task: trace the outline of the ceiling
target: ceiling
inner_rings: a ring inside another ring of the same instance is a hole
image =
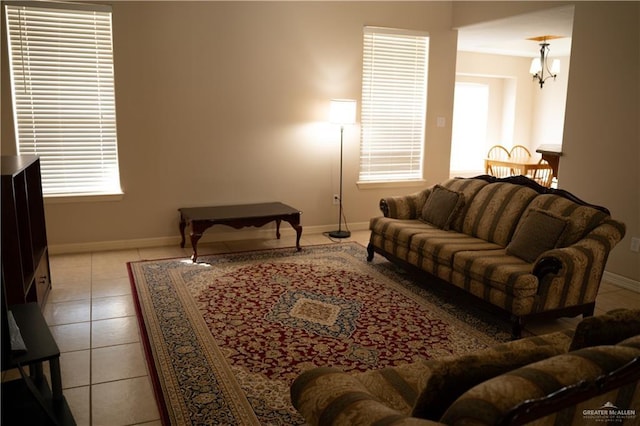
[[[458,28],[458,50],[474,52],[526,57],[535,57],[539,55],[539,42],[527,39],[546,35],[563,36],[561,38],[549,41],[552,56],[570,56],[574,6],[565,6],[472,25]]]

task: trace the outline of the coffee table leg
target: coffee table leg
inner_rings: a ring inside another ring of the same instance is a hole
[[[293,227],[296,232],[296,247],[297,251],[301,251],[300,240],[302,232],[302,227],[300,224],[300,219],[299,215],[295,215],[293,216],[285,217],[284,220],[288,222]]]
[[[191,259],[195,264],[196,262],[198,257],[197,248],[197,244],[202,235],[203,234],[197,234],[191,231],[190,236],[191,244],[193,249],[193,253],[191,257]]]
[[[302,226],[298,224],[298,225],[293,226],[296,231],[297,236],[296,239],[296,245],[297,251],[301,251],[300,240],[302,232]]]
[[[276,235],[277,239],[280,239],[281,235],[280,233],[280,229],[281,219],[276,219]]]
[[[193,250],[193,254],[191,258],[194,263],[197,261],[198,256],[197,249],[197,245],[199,240],[202,236],[204,232],[208,227],[212,226],[212,224],[204,221],[191,220],[190,225],[190,239]]]
[[[180,247],[183,248],[185,247],[185,235],[186,221],[181,213],[180,218],[179,227],[181,235],[181,240]]]

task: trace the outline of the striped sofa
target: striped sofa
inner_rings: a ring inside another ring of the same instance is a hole
[[[432,283],[445,282],[506,312],[512,321],[514,338],[519,337],[525,318],[536,316],[560,317],[593,314],[596,297],[609,253],[624,236],[625,225],[612,218],[606,208],[587,204],[566,191],[546,188],[523,176],[500,179],[488,176],[473,178],[455,178],[410,195],[383,198],[379,204],[384,215],[370,220],[371,235],[368,250],[369,262],[378,253],[395,262],[432,279]]]
[[[304,371],[290,387],[292,403],[310,425],[332,426],[347,425],[461,425],[517,425],[522,424],[551,425],[618,424],[639,424],[640,417],[640,310],[619,310],[608,314],[583,320],[575,329],[511,341],[472,354],[419,361],[394,367],[358,373],[346,373],[336,368],[322,367]]]

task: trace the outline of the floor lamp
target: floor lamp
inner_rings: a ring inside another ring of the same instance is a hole
[[[330,232],[328,236],[335,238],[348,238],[352,234],[347,230],[342,230],[341,224],[343,215],[343,140],[344,126],[347,124],[355,124],[356,120],[356,100],[339,99],[335,99],[330,101],[330,112],[329,117],[331,123],[338,124],[340,125],[340,182],[339,205],[339,225],[338,230]]]

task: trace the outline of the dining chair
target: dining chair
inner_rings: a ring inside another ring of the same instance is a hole
[[[517,163],[528,163],[531,158],[531,154],[529,150],[525,146],[521,145],[514,145],[509,152],[509,156],[511,161]],[[511,175],[524,175],[523,170],[516,167],[511,167]]]
[[[507,161],[510,159],[509,152],[504,146],[500,145],[495,145],[488,150],[487,158],[491,160],[502,160]],[[486,169],[486,173],[493,176],[501,178],[511,175],[511,171],[510,167],[493,165],[488,161]]]
[[[553,172],[549,162],[543,159],[539,159],[541,160],[537,163],[540,165],[546,165],[546,167],[536,169],[533,174],[533,180],[543,186],[547,187],[551,187],[552,182],[553,178]]]

